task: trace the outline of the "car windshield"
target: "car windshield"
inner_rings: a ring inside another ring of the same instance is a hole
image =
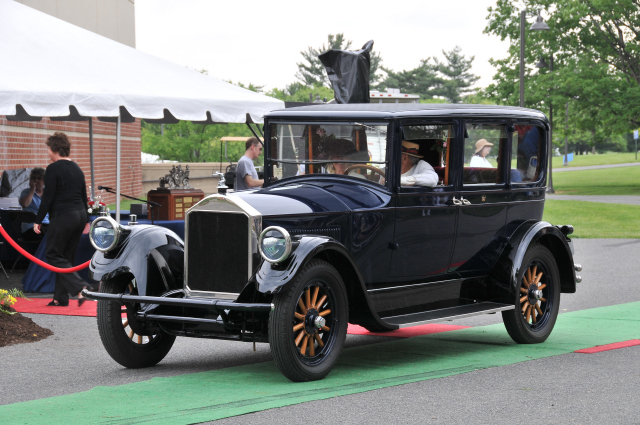
[[[366,179],[379,184],[384,184],[384,172],[387,167],[387,123],[358,123],[273,123],[270,128],[269,162],[272,168],[272,175],[280,179],[284,178],[317,174],[332,174],[346,178],[355,178]]]

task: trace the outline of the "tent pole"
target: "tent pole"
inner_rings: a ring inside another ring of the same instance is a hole
[[[91,180],[91,199],[95,201],[95,181],[94,158],[94,153],[93,136],[93,132],[92,117],[89,120],[89,131],[90,153],[90,158]]]
[[[121,168],[121,116],[120,112],[117,118],[116,139],[116,217],[115,219],[117,223],[120,223],[120,201],[121,179],[120,166]]]

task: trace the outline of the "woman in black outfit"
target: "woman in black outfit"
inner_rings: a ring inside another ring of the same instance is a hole
[[[41,230],[41,223],[48,212],[50,220],[46,244],[46,256],[49,264],[61,268],[72,268],[78,244],[87,222],[87,209],[88,211],[85,177],[79,166],[69,158],[71,145],[65,133],[56,132],[47,139],[48,154],[53,163],[47,167],[45,175],[45,189],[34,225],[34,232],[39,234]],[[47,305],[54,306],[68,306],[69,300],[69,294],[78,295],[78,306],[82,305],[85,299],[79,292],[88,285],[77,273],[57,273],[54,296],[53,300]]]

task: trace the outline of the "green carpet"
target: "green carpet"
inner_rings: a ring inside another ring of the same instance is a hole
[[[113,387],[97,387],[89,391],[69,395],[0,406],[0,416],[2,424],[191,424],[273,408],[425,380],[563,354],[589,347],[640,338],[640,302],[561,314],[548,342],[535,345],[519,345],[512,342],[502,324],[467,329],[386,342],[345,350],[333,371],[325,380],[309,383],[292,383],[282,376],[272,362],[151,380]]]

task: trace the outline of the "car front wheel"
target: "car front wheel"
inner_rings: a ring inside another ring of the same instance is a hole
[[[519,282],[515,297],[515,309],[502,312],[504,324],[510,336],[515,342],[525,344],[541,343],[547,339],[553,329],[558,315],[560,299],[560,281],[558,268],[554,257],[546,247],[536,244],[529,248],[523,259],[522,268],[518,276]]]
[[[98,301],[97,316],[99,334],[106,350],[115,361],[127,368],[142,368],[152,366],[161,361],[169,352],[174,342],[176,337],[159,331],[155,333],[138,331],[142,334],[136,333],[130,321],[136,320],[128,316],[127,309],[115,301],[102,301]],[[122,292],[117,284],[112,281],[101,282],[100,292],[114,294]],[[136,294],[136,289],[129,283],[129,293]]]
[[[288,288],[274,296],[275,308],[269,319],[269,343],[274,360],[279,369],[286,377],[295,382],[311,381],[322,379],[331,371],[341,352],[346,336],[348,316],[348,307],[346,291],[339,273],[327,262],[319,260],[311,260],[300,272]]]

